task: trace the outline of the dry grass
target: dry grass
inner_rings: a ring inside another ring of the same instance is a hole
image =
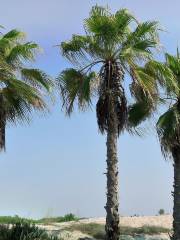
[[[91,236],[97,239],[104,239],[105,235],[104,225],[103,224],[91,223],[77,223],[79,224],[74,224],[65,228],[67,231],[71,231],[71,232],[75,231],[79,231],[83,233]],[[130,227],[126,226],[121,226],[120,231],[121,229],[121,235],[128,235],[132,236],[137,235],[157,235],[162,233],[166,233],[170,232],[170,229],[165,228],[156,226],[148,226],[144,225],[144,226],[137,228]]]

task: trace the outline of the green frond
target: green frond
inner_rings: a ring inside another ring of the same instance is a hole
[[[6,114],[6,121],[7,121],[13,124],[20,122],[25,122],[23,121],[29,122],[30,120],[31,114],[33,110],[45,110],[46,106],[41,97],[39,93],[34,91],[32,88],[27,87],[27,89],[23,86],[21,94],[19,94],[20,86],[16,88],[13,87],[15,86],[9,86],[11,87],[4,88],[2,93],[3,95],[3,107]],[[27,90],[30,90],[29,94],[26,93]]]
[[[114,14],[106,13],[108,14],[99,14],[97,13],[92,15],[91,14],[89,18],[85,20],[85,28],[86,32],[94,37],[96,41],[98,41],[101,46],[102,49],[106,49],[107,53],[108,51],[107,57],[111,57],[115,51],[116,51],[118,46],[116,46],[124,41],[131,30],[130,28],[130,24],[132,21],[136,21],[134,17],[134,16],[131,15],[127,9],[122,9],[120,10]]]
[[[113,18],[113,16],[108,14],[101,15],[101,14],[96,13],[91,15],[88,19],[85,20],[85,29],[90,33],[95,35],[96,36],[103,38],[104,40],[108,40],[110,37],[110,33],[113,36],[116,30],[116,28],[113,23],[114,23]]]
[[[25,36],[25,34],[24,33],[19,31],[15,29],[12,30],[5,34],[2,34],[0,37],[0,52],[1,54],[5,54],[6,52],[7,51],[14,47],[18,42],[19,41],[21,41]]]
[[[145,66],[145,72],[151,76],[159,82],[160,86],[162,86],[166,91],[168,95],[175,94],[178,92],[179,92],[179,88],[178,84],[176,80],[176,78],[173,72],[168,66],[167,64],[162,63],[152,60],[154,61],[149,61]]]
[[[128,9],[124,8],[122,9],[121,9],[115,13],[114,18],[115,16],[115,21],[117,25],[117,29],[119,27],[120,30],[123,30],[125,26],[126,27],[128,26],[129,29],[129,24],[132,22],[136,22],[134,23],[138,24],[138,22],[134,15],[131,13],[130,12]]]
[[[0,39],[0,50],[1,56],[6,54],[7,51],[9,51],[9,49],[13,48],[11,47],[15,45],[13,44],[12,43],[9,39],[1,38]]]
[[[119,56],[122,61],[136,62],[141,61],[148,60],[152,59],[153,55],[152,49],[155,48],[157,43],[154,41],[149,40],[145,39],[146,40],[137,40],[136,42],[128,44],[122,47],[122,49]]]
[[[147,119],[150,118],[155,109],[151,102],[145,101],[140,101],[142,102],[137,102],[129,106],[128,113],[128,127],[131,128],[136,128],[138,126]]]
[[[129,24],[133,21],[137,22],[137,21],[133,15],[127,10],[129,9],[121,9],[114,14],[111,14],[108,8],[103,8],[97,6],[93,8],[89,18],[85,19],[85,28],[88,32],[93,34],[98,37],[98,36],[105,39],[103,40],[110,40],[110,36],[111,34],[111,38],[122,39],[123,39],[126,34],[129,33],[130,29]]]
[[[91,83],[95,78],[96,76],[94,72],[92,72],[87,75],[84,74],[74,69],[67,69],[62,72],[57,79],[57,83],[60,89],[61,94],[63,101],[63,106],[66,110],[66,112],[69,116],[72,112],[74,107],[74,104],[76,101],[79,107],[82,110],[87,107],[91,104],[92,91],[91,93]]]
[[[132,69],[131,70],[130,74],[133,80],[133,82],[130,89],[133,96],[137,98],[141,96],[144,96],[142,97],[153,99],[154,97],[157,93],[157,84],[155,80],[151,75],[147,74],[144,70],[145,69],[140,67],[136,67]],[[141,95],[140,93],[141,91]]]
[[[52,81],[50,77],[45,73],[42,71],[38,69],[33,69],[23,68],[21,71],[21,75],[23,80],[28,83],[29,83],[33,86],[37,87],[41,89],[42,87],[48,91],[48,93],[51,89],[52,85]]]
[[[5,83],[6,83],[7,88],[14,89],[12,90],[26,99],[28,99],[33,102],[34,97],[38,96],[39,95],[40,97],[40,92],[34,87],[26,83],[21,80],[19,80],[16,78],[8,78]]]
[[[90,12],[90,14],[89,18],[104,17],[110,17],[111,15],[110,10],[108,6],[106,7],[99,6],[96,4],[97,5],[93,6]]]
[[[79,58],[81,62],[83,60],[87,61],[87,53],[89,50],[90,37],[87,36],[73,35],[71,40],[67,42],[62,42],[60,46],[61,51],[63,56],[64,56],[70,61],[77,63],[79,60]]]
[[[21,40],[25,38],[25,33],[20,31],[16,29],[14,29],[12,30],[7,33],[3,35],[2,39],[7,39],[14,42],[14,41]]]
[[[0,35],[0,107],[0,150],[5,149],[5,128],[8,123],[16,123],[30,120],[31,113],[36,110],[41,111],[45,111],[47,107],[44,100],[45,95],[43,91],[49,92],[51,85],[51,79],[43,72],[37,69],[27,69],[25,66],[25,62],[34,60],[35,54],[35,50],[38,49],[38,45],[32,42],[24,42],[24,34],[17,30],[13,30],[5,34]]]
[[[39,46],[37,44],[30,42],[28,42],[24,44],[18,44],[11,49],[10,50],[6,56],[5,55],[7,63],[14,65],[22,64],[23,60],[30,61],[34,60],[35,56],[35,51],[39,49]]]
[[[159,22],[155,21],[145,21],[147,22],[139,23],[138,25],[134,32],[130,35],[130,37],[132,40],[136,38],[141,39],[145,39],[149,38],[153,40],[159,41],[158,30],[159,32]]]
[[[123,42],[121,51],[119,52],[120,54],[120,58],[124,61],[126,61],[126,59],[130,59],[132,61],[143,60],[148,60],[152,58],[153,54],[152,49],[156,49],[159,45],[159,41],[158,30],[159,32],[158,26],[158,22],[145,22],[143,23],[138,23],[138,25],[136,29],[128,34],[127,36],[127,40]]]
[[[172,149],[180,144],[180,115],[177,108],[177,106],[176,104],[169,108],[168,111],[161,115],[157,123],[157,131],[159,138],[161,146],[162,151],[165,157],[166,157],[172,154]]]
[[[180,75],[180,58],[176,57],[178,56],[173,56],[167,53],[165,55],[166,59],[166,63],[168,67],[172,70],[172,73],[173,71],[175,75]]]

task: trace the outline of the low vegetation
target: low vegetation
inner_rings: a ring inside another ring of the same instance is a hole
[[[65,222],[74,221],[78,221],[79,219],[78,217],[71,213],[69,214],[67,214],[63,216],[57,217],[51,217],[43,218],[39,220],[36,221],[36,223],[48,224],[49,223],[56,223]]]
[[[46,231],[41,229],[40,229],[33,224],[32,224],[25,222],[18,222],[14,224],[10,226],[11,225],[0,225],[0,240],[59,240],[57,236],[52,236],[48,235]]]
[[[101,224],[93,223],[89,223],[87,224],[74,224],[68,227],[66,227],[66,230],[71,231],[76,231],[76,230],[89,235],[97,239],[104,239],[105,235],[105,226]],[[145,234],[150,235],[154,235],[162,233],[169,233],[170,231],[171,230],[166,228],[155,226],[144,226],[139,228],[135,228],[126,226],[121,226],[121,235],[130,235],[128,236],[143,235]]]
[[[13,216],[0,216],[0,224],[15,224],[22,221],[23,222],[31,223],[36,224],[43,224],[54,223],[64,222],[73,221],[78,221],[79,219],[78,217],[71,213],[63,216],[55,217],[51,217],[43,218],[38,220],[25,218],[22,218],[17,215]]]

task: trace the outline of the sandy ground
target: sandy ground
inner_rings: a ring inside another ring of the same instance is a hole
[[[172,223],[173,219],[171,215],[165,215],[161,216],[149,216],[131,217],[122,217],[120,220],[120,224],[124,226],[138,227],[142,227],[143,225],[158,226],[171,229],[172,227]]]
[[[91,223],[105,224],[105,218],[101,217],[102,218],[94,218],[84,219],[74,222],[57,223],[53,223],[49,225],[40,225],[41,228],[43,228],[52,233],[56,233],[61,239],[66,240],[90,239],[92,240],[93,238],[78,231],[69,232],[69,231],[63,229],[74,224]],[[120,220],[120,224],[123,226],[135,227],[136,228],[141,227],[145,225],[154,226],[158,226],[170,229],[172,228],[172,220],[173,220],[171,215],[165,215],[161,216],[149,216],[129,217],[121,217]],[[150,236],[149,235],[149,240],[151,239],[151,237],[154,239],[157,237],[162,239],[166,239],[168,240],[169,238],[168,234],[163,234],[163,233],[157,236]]]
[[[120,225],[125,226],[134,227],[136,228],[141,227],[145,225],[156,226],[158,226],[170,229],[172,228],[172,220],[173,220],[171,215],[164,215],[160,216],[147,216],[129,217],[121,217],[120,220]],[[92,218],[84,219],[74,222],[56,223],[49,225],[43,227],[48,228],[50,229],[53,228],[62,228],[75,224],[88,223],[92,223],[105,224],[105,218],[103,217],[99,218]]]

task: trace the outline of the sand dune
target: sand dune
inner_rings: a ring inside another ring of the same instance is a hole
[[[156,226],[158,226],[171,229],[172,227],[172,220],[173,220],[171,215],[162,215],[160,216],[142,216],[134,217],[136,216],[130,217],[120,217],[120,225],[125,226],[134,227],[136,228],[141,227],[145,225]],[[99,217],[101,218],[91,218],[79,220],[78,222],[72,222],[58,223],[54,223],[53,226],[57,226],[61,227],[68,226],[70,225],[80,223],[78,224],[85,223],[94,223],[105,224],[105,218],[103,217]]]
[[[99,218],[92,218],[84,219],[77,221],[73,222],[57,223],[52,223],[48,225],[40,225],[40,227],[46,229],[47,231],[54,232],[58,233],[58,234],[62,239],[67,240],[77,240],[81,238],[84,239],[94,239],[90,236],[82,233],[78,231],[68,232],[70,231],[65,230],[65,228],[74,224],[91,223],[105,224],[105,219],[106,218],[103,217]],[[148,216],[128,217],[121,217],[120,220],[120,225],[125,226],[127,226],[137,228],[147,225],[152,226],[157,226],[165,228],[172,229],[172,221],[173,219],[171,215],[162,215],[160,216]],[[164,233],[156,235],[150,236],[147,235],[147,239],[164,239],[169,240],[169,235],[165,233]]]

